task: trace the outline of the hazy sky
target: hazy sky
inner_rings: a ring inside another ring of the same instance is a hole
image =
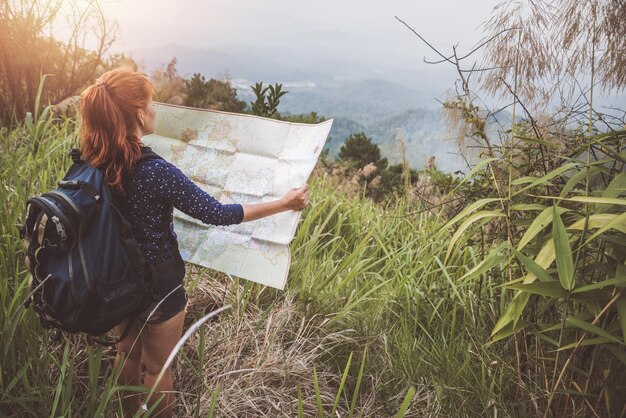
[[[320,0],[313,2],[284,0],[99,0],[106,18],[119,24],[116,41],[110,51],[128,53],[142,48],[171,46],[172,56],[179,56],[176,47],[186,47],[195,50],[211,50],[236,56],[251,50],[269,55],[281,48],[298,48],[298,52],[314,59],[327,51],[328,73],[340,72],[339,62],[345,53],[346,62],[352,62],[357,55],[361,63],[365,58],[375,72],[377,63],[386,64],[385,72],[396,65],[398,70],[416,72],[418,79],[424,73],[424,84],[441,84],[439,91],[452,87],[456,76],[454,68],[447,64],[434,66],[422,62],[423,56],[436,59],[436,55],[393,16],[398,16],[443,52],[450,52],[452,45],[459,44],[459,54],[470,50],[484,37],[483,26],[501,0],[437,0],[433,1],[405,0]],[[305,61],[300,55],[291,59]],[[72,0],[81,3],[89,0]]]
[[[498,0],[478,0],[470,1],[448,0],[431,1],[401,0],[371,1],[342,0],[306,2],[290,0],[213,0],[209,1],[189,0],[101,0],[106,17],[119,23],[118,39],[111,51],[127,52],[142,47],[153,47],[175,44],[196,49],[218,50],[232,54],[240,53],[236,47],[241,45],[267,47],[300,44],[315,57],[317,34],[320,36],[319,48],[328,48],[333,36],[339,36],[345,43],[334,45],[334,57],[340,57],[344,47],[347,58],[357,54],[371,60],[372,65],[393,62],[399,69],[437,73],[443,88],[451,86],[455,78],[454,70],[445,66],[432,67],[422,62],[423,55],[436,56],[393,16],[398,16],[427,39],[446,51],[450,51],[450,46],[460,42],[460,50],[468,50],[483,37],[481,25],[487,20]]]
[[[426,37],[444,46],[461,41],[468,47],[482,37],[478,26],[488,19],[498,0],[475,0],[471,1],[445,0],[434,1],[402,0],[371,1],[343,0],[305,2],[294,0],[213,0],[209,1],[189,0],[101,0],[106,17],[117,20],[120,25],[120,34],[117,48],[128,49],[144,46],[157,46],[166,43],[175,43],[191,47],[206,47],[236,43],[263,43],[278,39],[287,38],[297,33],[316,31],[340,31],[357,36],[378,38],[410,47],[418,45],[413,35],[393,17],[397,15]]]
[[[326,59],[315,63],[316,69],[339,76],[343,68],[339,61],[354,62],[354,68],[368,64],[375,73],[377,65],[384,66],[387,74],[391,67],[404,71],[414,71],[419,80],[410,86],[418,88],[435,83],[437,94],[453,86],[456,75],[454,69],[448,65],[431,66],[421,62],[424,56],[437,58],[422,42],[394,17],[398,16],[441,50],[450,51],[452,45],[460,43],[460,51],[468,51],[483,38],[482,24],[488,20],[494,7],[500,0],[477,0],[471,1],[449,0],[429,1],[407,0],[366,1],[348,0],[319,0],[311,3],[294,0],[209,0],[101,0],[105,16],[119,23],[117,40],[111,52],[127,52],[146,47],[160,47],[173,44],[195,49],[215,50],[235,56],[247,53],[250,49],[240,49],[241,46],[258,46],[255,51],[263,51],[264,57],[273,55],[272,48],[298,48],[298,53]],[[285,55],[275,51],[276,60],[283,60]],[[179,66],[183,68],[188,59],[179,60]],[[306,61],[306,57],[299,56],[292,59]],[[172,55],[182,57],[174,48]]]

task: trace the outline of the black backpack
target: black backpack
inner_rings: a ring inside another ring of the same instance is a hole
[[[114,197],[107,183],[103,170],[93,167],[80,159],[80,150],[74,149],[71,153],[74,163],[56,189],[28,200],[24,225],[19,226],[26,254],[26,265],[32,276],[32,304],[43,326],[73,333],[85,332],[92,338],[105,333],[125,319],[133,318],[146,309],[156,300],[152,284],[155,271],[148,262],[133,235],[130,223],[123,217],[114,201]],[[141,160],[160,157],[147,147],[142,147]],[[131,327],[129,325],[123,334],[116,342],[126,337]]]

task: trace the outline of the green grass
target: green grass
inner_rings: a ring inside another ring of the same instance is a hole
[[[237,416],[257,410],[273,416],[329,414],[334,411],[347,416],[392,416],[399,412],[408,416],[481,416],[494,414],[532,415],[529,396],[517,383],[513,344],[485,345],[503,307],[504,290],[495,287],[494,270],[467,280],[466,275],[485,255],[472,246],[460,246],[452,264],[443,264],[451,235],[439,234],[445,222],[430,214],[406,215],[416,210],[402,197],[390,200],[386,207],[336,192],[323,175],[314,175],[310,181],[311,203],[305,210],[292,246],[292,263],[286,291],[278,291],[249,282],[234,280],[206,269],[191,266],[186,283],[193,302],[187,321],[197,320],[215,299],[234,305],[230,313],[201,328],[180,353],[174,367],[176,386],[181,392],[177,412],[182,416]],[[15,226],[23,215],[26,198],[52,187],[68,167],[74,129],[72,121],[53,122],[45,116],[12,130],[0,129],[0,204],[3,209],[0,215],[0,413],[15,416],[92,416],[103,413],[107,416],[120,415],[119,388],[112,377],[113,350],[90,347],[78,336],[65,337],[59,342],[52,341],[32,311],[21,306],[29,292],[21,245]],[[254,372],[241,373],[247,360]]]

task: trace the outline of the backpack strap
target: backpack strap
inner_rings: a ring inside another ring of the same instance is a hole
[[[147,146],[141,146],[142,155],[140,157],[137,161],[137,162],[150,159],[163,159],[162,157],[152,150],[152,148]]]
[[[173,221],[173,215],[171,212],[164,222],[164,231],[163,235],[161,239],[159,250],[156,261],[155,266],[158,266],[162,261],[164,254],[167,241],[170,237],[174,238],[173,237],[170,226]]]
[[[109,342],[101,340],[89,335],[87,337],[89,344],[96,344],[104,346],[113,346],[124,340],[129,334],[136,319],[137,319],[138,315],[134,315],[133,317],[129,318],[125,329],[120,337],[113,341]],[[171,233],[170,225],[173,220],[173,214],[170,213],[165,222],[164,221],[165,230],[160,243],[159,253],[158,253],[155,266],[158,266],[162,261],[163,255],[165,250],[165,246],[168,238],[173,235]]]
[[[81,154],[81,150],[77,148],[73,148],[70,152],[70,155],[74,163],[82,163],[85,161],[80,158]]]
[[[142,154],[137,161],[138,162],[144,160],[156,158],[162,159],[162,157],[152,150],[152,148],[148,146],[142,146],[140,147]],[[84,163],[85,161],[81,159],[81,150],[77,148],[73,148],[70,152],[70,155],[74,163]]]

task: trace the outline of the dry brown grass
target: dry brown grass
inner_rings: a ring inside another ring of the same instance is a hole
[[[192,416],[199,398],[201,416],[205,416],[211,405],[213,391],[217,388],[216,416],[231,417],[253,416],[258,417],[292,417],[297,415],[299,390],[302,396],[304,416],[316,415],[316,403],[313,379],[315,365],[323,405],[327,411],[331,409],[339,386],[341,371],[334,371],[327,360],[329,351],[337,345],[351,343],[353,332],[349,330],[325,334],[322,326],[325,319],[319,315],[307,316],[297,310],[288,294],[265,311],[251,303],[247,304],[245,311],[232,310],[216,320],[204,326],[206,334],[204,343],[206,360],[201,373],[197,373],[201,338],[198,332],[192,336],[183,349],[184,356],[179,355],[173,371],[177,389],[180,393],[177,410],[179,416]],[[238,287],[225,275],[199,268],[192,268],[192,281],[197,283],[191,292],[187,319],[189,323],[224,304],[229,294],[244,294],[243,286]],[[360,397],[358,409],[366,416],[378,416],[381,405],[374,405],[374,394]],[[339,406],[339,413],[344,417],[346,401]],[[371,377],[365,376],[371,388],[376,386]]]

